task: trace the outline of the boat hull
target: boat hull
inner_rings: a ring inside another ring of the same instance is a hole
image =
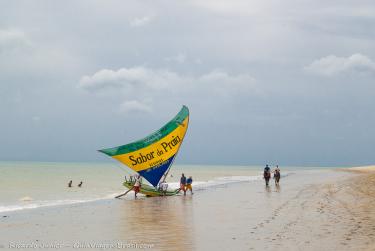
[[[139,193],[143,194],[149,197],[168,196],[173,196],[178,194],[180,190],[181,189],[172,190],[168,190],[164,193],[161,191],[152,186],[146,185],[147,184],[142,184]],[[124,182],[123,185],[129,189],[133,187],[134,183],[135,182],[131,182],[127,181],[129,182]]]

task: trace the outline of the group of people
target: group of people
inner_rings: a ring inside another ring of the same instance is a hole
[[[184,195],[186,195],[186,191],[189,190],[190,190],[191,194],[193,194],[192,187],[193,180],[191,175],[190,177],[189,175],[189,178],[186,178],[183,172],[182,175],[180,179],[180,186],[179,191],[181,191],[181,189],[184,193]]]
[[[275,181],[275,185],[278,186],[280,181],[281,175],[280,169],[278,165],[277,164],[273,171],[271,169],[267,164],[265,168],[264,169],[263,176],[264,180],[265,178],[266,186],[269,186],[269,182],[271,178],[273,172],[273,177]],[[180,187],[177,192],[179,192],[183,191],[184,195],[186,195],[186,192],[190,190],[190,191],[193,196],[193,192],[192,185],[193,181],[192,176],[186,177],[183,172],[180,179]],[[137,195],[140,191],[142,183],[142,179],[140,175],[138,174],[130,178],[130,180],[135,183],[134,184],[127,192],[116,197],[117,198],[126,195],[129,191],[133,190],[135,194],[135,198],[137,198]],[[158,186],[158,190],[163,194],[161,195],[166,195],[168,187],[168,185],[164,180],[160,182]],[[69,182],[69,187],[73,186],[72,185],[72,181]],[[82,185],[82,180],[81,183],[77,186],[81,187]]]
[[[269,182],[271,178],[273,172],[273,177],[275,181],[275,184],[278,188],[280,182],[281,174],[280,169],[277,164],[273,171],[268,165],[268,163],[264,169],[263,176],[265,180],[267,188],[269,186]],[[140,192],[142,184],[142,177],[138,174],[134,176],[130,176],[130,181],[133,185],[128,191],[116,197],[117,198],[121,197],[125,195],[129,192],[133,190],[134,192],[135,198],[137,198],[137,194]],[[186,192],[190,190],[192,196],[193,192],[192,185],[193,181],[192,176],[186,177],[183,172],[180,179],[180,186],[178,192],[183,191],[183,194],[186,195]],[[164,178],[158,185],[158,190],[163,196],[167,195],[168,185]],[[72,184],[72,181],[69,182],[69,188]],[[82,180],[81,183],[77,186],[82,187]],[[126,181],[126,176],[125,179]]]
[[[184,195],[186,195],[186,191],[190,190],[191,194],[193,194],[192,185],[193,181],[192,176],[189,176],[187,179],[183,173],[182,174],[180,181],[180,185],[179,192],[182,191],[184,192]],[[135,198],[137,198],[137,195],[140,191],[142,180],[141,176],[139,174],[132,177],[131,177],[131,181],[134,181],[134,186],[130,189],[133,190],[135,195]],[[168,185],[164,180],[159,183],[158,190],[163,194],[161,195],[166,195],[168,189]],[[134,180],[132,180],[133,177]]]
[[[274,173],[273,177],[274,177],[276,187],[277,185],[278,187],[281,176],[280,170],[278,165],[277,164],[275,168],[272,172],[271,169],[269,166],[270,165],[266,165],[265,169],[264,167],[263,178],[265,179],[266,185],[267,186],[269,185],[269,181],[271,178],[271,173]]]
[[[71,179],[68,184],[68,187],[72,187],[72,183],[73,183]],[[83,182],[81,181],[78,185],[78,187],[82,187]]]

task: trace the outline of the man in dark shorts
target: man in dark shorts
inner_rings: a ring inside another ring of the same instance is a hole
[[[269,166],[267,164],[266,167],[264,169],[263,177],[264,177],[266,184],[267,187],[269,185],[269,181],[271,177],[271,170]]]
[[[183,190],[185,196],[186,194],[186,176],[185,178],[184,173],[182,173],[182,175],[180,179],[180,191]]]

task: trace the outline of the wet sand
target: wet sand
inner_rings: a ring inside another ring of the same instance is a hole
[[[301,171],[282,179],[279,188],[273,184],[267,189],[261,181],[224,185],[196,192],[192,195],[160,198],[142,198],[135,200],[128,198],[120,200],[107,200],[83,204],[19,211],[0,214],[0,244],[3,250],[11,249],[26,250],[31,248],[19,248],[26,244],[44,247],[53,243],[62,250],[280,250],[375,250],[375,172],[341,172],[325,170],[317,171]],[[57,250],[58,248],[44,248],[44,250]]]

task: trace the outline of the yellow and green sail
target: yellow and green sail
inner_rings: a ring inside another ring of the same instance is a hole
[[[138,173],[148,181],[155,187],[156,187],[163,176],[168,170],[173,162],[184,138],[188,127],[189,119],[189,111],[187,107],[183,106],[179,113],[168,123],[157,131],[148,136],[143,139],[121,146],[99,150],[99,151],[108,155],[119,161]]]

